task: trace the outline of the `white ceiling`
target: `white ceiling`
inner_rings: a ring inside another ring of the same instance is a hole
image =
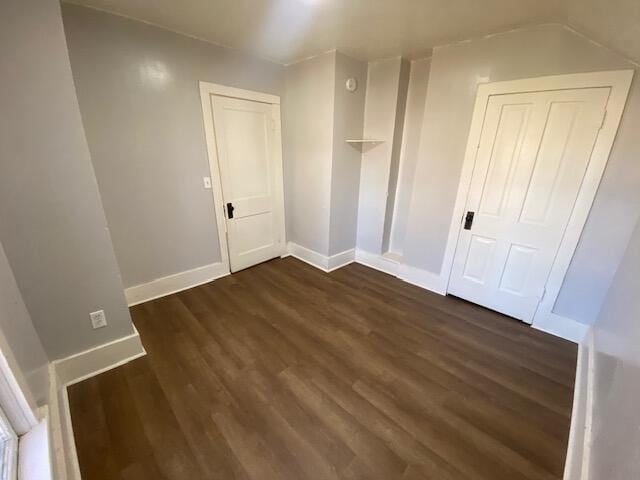
[[[282,64],[288,64],[335,48],[356,58],[369,60],[399,55],[413,58],[425,55],[434,46],[524,25],[547,22],[564,22],[567,18],[563,0],[180,0],[72,0],[79,3],[147,22],[178,32],[230,47],[249,51]]]
[[[572,27],[618,52],[640,65],[640,0],[568,0],[568,22]]]

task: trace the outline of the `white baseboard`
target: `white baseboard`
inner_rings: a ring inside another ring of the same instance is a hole
[[[326,272],[328,271],[328,257],[293,242],[288,242],[287,249],[288,254],[300,260]]]
[[[399,278],[406,282],[431,291],[441,295],[446,295],[447,287],[447,280],[442,278],[440,275],[421,269],[404,264],[401,264],[399,268],[398,277]]]
[[[326,256],[317,252],[292,242],[288,242],[287,247],[287,254],[326,272],[330,272],[353,262],[355,258],[355,249],[347,250],[331,256]]]
[[[361,249],[353,249],[328,257],[293,242],[288,242],[287,254],[313,266],[325,272],[330,272],[351,263],[355,262],[397,277],[406,282],[442,295],[446,295],[446,281],[443,281],[439,275],[416,268],[401,264],[393,258],[383,255],[371,253]]]
[[[328,257],[328,272],[330,272],[338,269],[354,262],[355,260],[355,249],[350,249],[334,255]]]
[[[289,241],[287,248],[287,252],[285,256],[290,255],[325,272],[329,272],[348,264],[354,261],[396,277],[406,282],[441,295],[447,295],[447,279],[440,275],[421,269],[400,263],[394,259],[384,255],[376,254],[360,249],[348,250],[339,254],[329,257]],[[551,313],[541,320],[536,319],[532,327],[559,337],[578,343],[584,339],[589,327],[577,321]]]
[[[543,317],[537,317],[532,325],[533,328],[540,330],[576,343],[580,343],[584,340],[589,329],[589,326],[576,321],[575,320],[552,313],[551,313]]]
[[[441,295],[446,295],[446,281],[440,275],[401,263],[390,256],[375,254],[358,249],[356,251],[356,262],[360,263],[383,272],[394,276],[406,282]]]
[[[579,344],[577,361],[576,374],[569,440],[568,445],[563,480],[588,480],[589,474],[593,406],[594,372],[595,351],[592,331],[588,331],[584,341]]]
[[[129,362],[146,354],[138,332],[134,327],[134,333],[107,343],[50,363],[50,402],[49,406],[50,420],[50,436],[53,449],[52,456],[55,478],[59,480],[81,480],[69,405],[67,387],[74,384]]]
[[[181,272],[168,276],[156,279],[150,282],[138,285],[125,289],[125,295],[128,306],[132,306],[200,285],[230,274],[229,266],[221,262],[212,264]]]
[[[397,276],[399,266],[399,262],[379,254],[371,253],[361,249],[356,249],[355,261],[369,267],[383,272],[393,276]]]
[[[143,346],[138,332],[134,327],[134,333],[107,343],[53,362],[52,363],[57,381],[60,386],[68,386],[128,362],[136,358],[147,355]]]

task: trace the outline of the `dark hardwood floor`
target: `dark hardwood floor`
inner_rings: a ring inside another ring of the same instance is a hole
[[[355,263],[328,275],[293,258],[265,263],[206,285],[131,308],[131,313],[149,355],[70,387],[69,397],[80,465],[84,480],[179,479],[251,479],[255,480],[360,479],[512,480],[561,478],[568,436],[577,347],[573,344],[532,329],[516,321],[452,297],[442,297]]]

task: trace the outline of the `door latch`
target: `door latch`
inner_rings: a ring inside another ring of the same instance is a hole
[[[227,218],[230,219],[234,218],[233,213],[233,212],[235,208],[231,202],[230,202],[226,204],[227,212]]]
[[[474,212],[472,211],[468,211],[465,217],[464,228],[466,230],[470,230],[472,226],[474,217]]]

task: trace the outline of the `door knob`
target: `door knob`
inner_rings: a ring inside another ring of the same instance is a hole
[[[472,226],[474,217],[474,212],[472,211],[468,211],[465,218],[464,227],[465,230],[470,230]]]
[[[229,202],[226,204],[227,210],[227,215],[228,219],[232,219],[233,217],[233,212],[235,208],[231,202]]]

